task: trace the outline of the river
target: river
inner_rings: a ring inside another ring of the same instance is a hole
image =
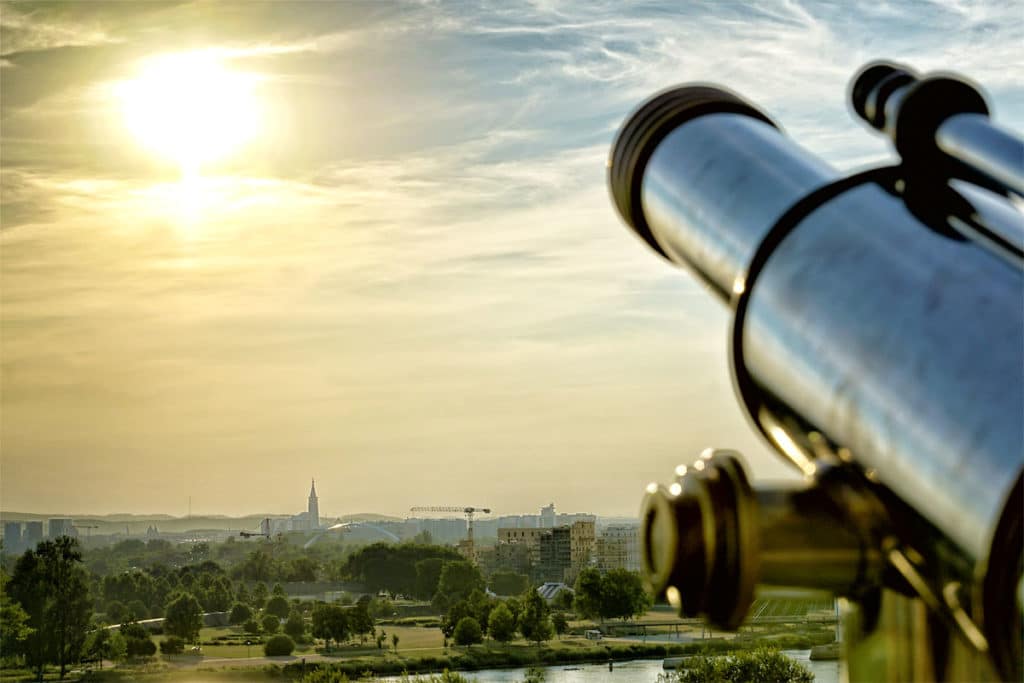
[[[602,683],[606,681],[654,683],[663,671],[663,658],[648,660],[637,660],[615,663],[613,670],[609,671],[607,664],[558,665],[544,668],[545,674],[545,683]],[[782,651],[788,656],[807,666],[814,673],[816,683],[839,683],[840,661],[809,661],[809,650]],[[471,672],[461,672],[467,679],[481,683],[518,683],[524,680],[526,668],[500,669]],[[402,680],[397,676],[378,679],[388,683],[397,683]]]

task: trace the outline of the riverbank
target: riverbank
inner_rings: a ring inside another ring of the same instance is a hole
[[[563,641],[539,648],[531,645],[504,646],[496,644],[476,645],[465,648],[451,648],[444,654],[369,656],[337,658],[326,656],[259,657],[199,662],[194,667],[171,669],[151,667],[120,667],[112,671],[93,672],[91,681],[116,681],[143,680],[151,683],[246,680],[285,680],[298,681],[322,671],[355,679],[368,674],[381,677],[436,673],[445,670],[467,672],[542,666],[600,664],[641,660],[662,660],[667,657],[676,656],[727,654],[769,644],[784,649],[807,649],[819,643],[807,638],[781,636],[775,639],[759,638],[717,638],[676,644],[631,642],[622,640],[608,641],[600,645],[580,640]]]

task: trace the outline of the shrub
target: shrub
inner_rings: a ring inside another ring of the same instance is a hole
[[[254,619],[248,619],[243,626],[244,632],[250,634],[258,634],[260,631],[260,626],[258,622]]]
[[[126,638],[126,652],[129,657],[143,657],[155,655],[157,649],[155,643],[147,635],[146,639],[131,637]]]
[[[184,649],[184,641],[180,638],[176,636],[168,636],[160,645],[160,653],[167,655],[172,655],[181,654]]]
[[[453,634],[456,645],[470,645],[482,642],[482,631],[479,623],[474,617],[463,617],[457,624]]]
[[[276,616],[272,614],[266,614],[261,622],[262,628],[265,633],[272,634],[278,632],[280,625],[280,619]]]
[[[754,682],[759,683],[813,683],[815,677],[806,667],[787,657],[777,650],[769,648],[758,648],[754,650],[721,657],[694,657],[686,663],[686,668],[682,668],[673,676],[668,676],[665,680],[681,683],[696,683],[708,681],[719,681],[726,683]]]
[[[294,651],[295,645],[290,636],[279,634],[268,639],[264,646],[264,652],[266,656],[285,656],[289,655]]]

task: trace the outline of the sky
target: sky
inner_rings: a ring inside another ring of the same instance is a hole
[[[852,119],[844,103],[848,81],[862,64],[880,58],[965,74],[985,88],[1001,125],[1024,131],[1024,10],[1019,2],[724,1],[709,3],[532,2],[132,2],[10,3],[0,10],[0,509],[64,514],[187,513],[232,515],[299,512],[314,476],[324,517],[369,511],[402,516],[413,505],[487,505],[497,514],[532,512],[552,500],[560,511],[636,515],[643,488],[712,445],[743,451],[757,480],[794,476],[753,432],[733,396],[727,364],[728,313],[691,276],[659,259],[621,224],[608,198],[604,164],[617,127],[642,100],[664,87],[687,81],[719,82],[756,103],[806,149],[845,170],[889,159],[888,146]]]

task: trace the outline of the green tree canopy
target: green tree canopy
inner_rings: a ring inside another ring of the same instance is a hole
[[[280,619],[276,616],[272,614],[266,614],[261,621],[261,626],[264,633],[271,634],[276,633],[280,627]]]
[[[619,618],[624,621],[645,613],[652,603],[651,598],[644,588],[639,573],[623,569],[612,569],[602,579],[601,617],[609,619]]]
[[[292,609],[284,626],[284,632],[295,640],[301,639],[305,633],[305,622],[301,613],[296,609]]]
[[[465,599],[475,590],[483,590],[485,584],[479,569],[471,562],[464,560],[447,562],[443,565],[437,591],[433,599],[433,603],[438,609],[445,610],[450,606],[461,600]]]
[[[560,612],[556,612],[552,614],[551,619],[552,625],[556,634],[560,636],[568,631],[569,623],[568,619],[564,613]]]
[[[417,563],[428,558],[438,558],[444,561],[460,560],[461,556],[453,548],[408,543],[396,544],[377,543],[361,548],[346,559],[343,569],[345,575],[364,584],[368,591],[375,593],[384,590],[393,594],[414,595],[429,600],[434,594],[420,592],[429,586],[418,586]]]
[[[238,602],[233,605],[229,615],[229,624],[236,625],[242,624],[252,618],[252,611],[249,606],[240,602]]]
[[[488,630],[492,638],[502,643],[506,643],[512,640],[515,636],[516,626],[515,618],[505,603],[500,603],[491,611],[489,619]]]
[[[178,636],[188,643],[196,640],[203,625],[203,612],[200,604],[194,595],[187,593],[180,593],[168,603],[165,613],[164,631],[169,634]]]
[[[574,589],[574,608],[579,616],[589,619],[594,619],[600,617],[602,613],[603,593],[603,583],[601,573],[595,568],[585,568],[578,574]]]
[[[453,636],[456,644],[466,646],[482,642],[483,638],[481,627],[477,620],[472,617],[467,616],[462,618],[457,624],[454,630]]]
[[[519,595],[526,591],[529,586],[529,581],[528,576],[510,571],[498,571],[491,575],[490,582],[490,587],[493,592],[498,595],[505,596]]]
[[[41,675],[45,663],[57,663],[63,680],[69,665],[80,658],[92,616],[92,605],[87,578],[77,540],[64,536],[52,541],[41,542],[34,551],[29,549],[18,559],[8,586],[10,597],[19,604],[28,617],[27,626],[33,630],[20,641],[20,651],[25,657],[26,663]]]
[[[350,632],[347,611],[342,605],[319,603],[314,608],[312,614],[312,633],[315,637],[323,639],[330,645],[331,641],[339,643],[348,639]]]
[[[525,597],[523,611],[519,620],[519,628],[526,639],[535,642],[538,646],[552,637],[553,630],[549,616],[549,609],[547,603],[535,590],[530,590]]]
[[[287,599],[281,595],[274,595],[266,604],[264,610],[266,613],[274,615],[282,619],[287,618],[288,615],[291,609]]]

